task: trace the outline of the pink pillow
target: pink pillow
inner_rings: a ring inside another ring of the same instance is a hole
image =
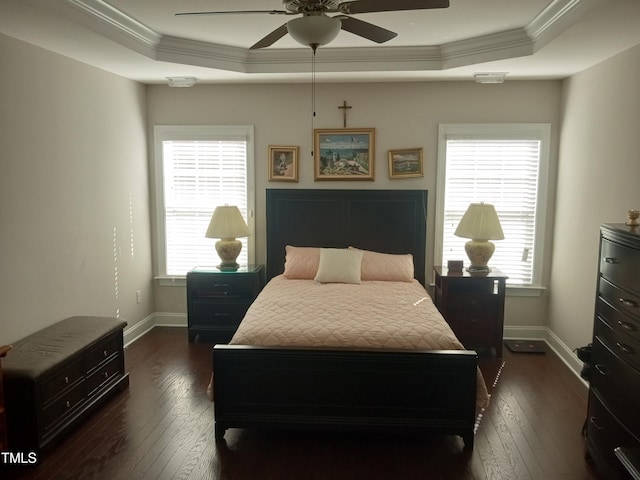
[[[388,254],[365,250],[361,250],[363,254],[361,266],[361,278],[363,281],[372,280],[386,281],[411,282],[414,280],[414,271],[413,256],[410,254]],[[354,247],[348,248],[354,250],[360,250]]]
[[[318,271],[320,260],[320,247],[298,247],[286,245],[286,251],[284,277],[291,279],[314,279]]]

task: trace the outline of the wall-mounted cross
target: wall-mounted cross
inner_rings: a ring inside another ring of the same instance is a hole
[[[346,99],[344,102],[343,100],[343,105],[338,107],[339,109],[343,110],[343,127],[346,128],[347,126],[347,110],[352,108],[353,107],[348,105]]]

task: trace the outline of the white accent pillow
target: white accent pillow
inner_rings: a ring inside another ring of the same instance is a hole
[[[318,271],[314,280],[321,283],[340,283],[361,284],[361,267],[363,252],[355,250],[328,248],[320,248],[320,259]]]

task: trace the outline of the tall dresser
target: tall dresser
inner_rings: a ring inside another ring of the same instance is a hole
[[[604,224],[600,230],[600,253],[595,311],[592,356],[593,371],[590,382],[587,435],[587,454],[601,473],[608,479],[637,479],[633,460],[640,448],[640,227],[629,227],[623,224]]]

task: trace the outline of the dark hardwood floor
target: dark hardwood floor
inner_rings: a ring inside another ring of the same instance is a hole
[[[213,405],[205,395],[211,367],[211,343],[188,343],[186,329],[156,328],[126,349],[126,367],[130,374],[130,388],[117,395],[80,427],[69,434],[64,441],[40,457],[38,466],[15,466],[0,473],[1,478],[21,480],[110,479],[325,480],[499,479],[520,480],[577,480],[599,478],[585,459],[581,429],[585,418],[587,391],[551,350],[544,354],[514,354],[505,348],[503,360],[482,358],[481,366],[492,395],[491,404],[479,421],[473,453],[464,453],[460,438],[435,436],[266,432],[229,430],[225,447],[215,447],[213,430]]]

